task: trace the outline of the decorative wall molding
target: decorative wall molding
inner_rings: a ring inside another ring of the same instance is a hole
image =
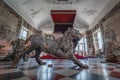
[[[105,17],[101,19],[99,23],[101,23],[105,21],[117,13],[120,13],[120,1],[113,9],[104,16]]]
[[[107,6],[106,4],[106,8],[103,9],[99,15],[98,15],[90,26],[89,29],[93,29],[91,28],[95,27],[96,24],[107,14],[110,10],[114,8],[115,4],[116,6],[118,2],[119,4],[120,0],[112,0],[112,2],[109,2]]]

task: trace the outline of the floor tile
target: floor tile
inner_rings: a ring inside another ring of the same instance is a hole
[[[19,69],[23,71],[26,70],[33,70],[38,68],[39,66],[40,65],[36,65],[32,67],[19,67]]]
[[[11,79],[14,80],[32,80],[30,78],[26,77],[20,77],[22,78]]]
[[[120,80],[120,78],[108,77],[104,80]]]
[[[111,71],[107,70],[104,68],[100,69],[90,69],[89,72],[95,74],[102,75],[106,77],[110,74]]]
[[[116,72],[120,73],[120,68],[117,68],[112,71]]]
[[[20,70],[16,68],[17,69],[2,69],[0,70],[0,74],[4,74],[8,73],[19,72]]]
[[[9,80],[19,78],[27,76],[22,72],[12,72],[14,73],[1,74],[0,76],[0,80]]]
[[[35,75],[37,75],[38,69],[33,69],[35,70],[27,70],[23,71],[24,74],[28,76]]]
[[[80,71],[69,69],[63,69],[59,70],[56,70],[55,73],[60,74],[66,76],[70,76],[75,74],[79,72]]]
[[[68,76],[76,80],[105,80],[105,77],[101,75],[91,73],[86,70],[84,70],[82,71],[77,74],[70,76]]]
[[[75,79],[68,77],[66,77],[64,78],[58,80],[75,80]]]
[[[65,77],[65,76],[58,74],[52,73],[50,73],[46,74],[48,73],[43,73],[41,76],[41,74],[28,76],[33,80],[58,80]]]
[[[46,80],[58,80],[65,77],[65,76],[58,74],[51,74],[51,72],[48,76],[48,79]],[[51,77],[51,75],[52,75],[52,76]]]
[[[37,75],[30,75],[32,76],[27,76],[32,80],[38,80],[37,77]]]
[[[97,58],[83,59],[79,60],[84,64],[87,64],[89,67],[89,69],[83,69],[76,65],[70,60],[62,59],[42,59],[43,62],[47,62],[47,64],[45,65],[38,65],[35,60],[34,58],[30,58],[29,60],[23,63],[23,65],[19,64],[17,69],[8,69],[8,65],[9,66],[12,64],[9,62],[0,62],[0,80],[120,80],[120,68],[116,68],[116,64],[110,63],[100,63],[101,59]]]
[[[113,71],[108,75],[111,77],[119,78],[120,80],[120,72],[117,72]]]

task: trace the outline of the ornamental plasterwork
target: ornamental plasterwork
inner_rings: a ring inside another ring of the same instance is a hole
[[[30,15],[33,17],[38,14],[44,9],[42,8],[41,8],[37,10],[34,9],[30,9]]]
[[[81,12],[84,13],[89,16],[94,15],[98,12],[97,11],[96,9],[86,9],[86,8]]]
[[[64,4],[74,4],[79,3],[83,3],[87,1],[90,1],[88,0],[46,0],[48,4],[49,3],[56,4],[61,4],[59,5]]]
[[[39,15],[39,13],[44,9],[42,8],[37,8],[39,9],[32,7],[33,8],[30,7],[32,3],[32,1],[30,0],[23,0],[25,1],[21,1],[21,5],[25,6],[26,8],[27,6],[30,12],[31,17],[36,17],[34,16]]]

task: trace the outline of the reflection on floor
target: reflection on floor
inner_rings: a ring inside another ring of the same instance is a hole
[[[105,64],[99,62],[102,60],[98,58],[88,59],[82,59],[81,61],[84,63],[89,65],[89,69],[82,69],[73,64],[70,60],[58,59],[48,59],[42,60],[48,63],[47,64],[42,66],[37,64],[34,59],[35,58],[32,58],[28,60],[30,61],[24,62],[24,64],[23,65],[19,65],[19,67],[15,69],[8,69],[9,65],[10,67],[10,62],[0,62],[0,80],[120,80],[120,68],[116,68],[116,65],[118,64],[108,63]]]

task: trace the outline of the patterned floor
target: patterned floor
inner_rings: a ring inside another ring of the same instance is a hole
[[[99,62],[103,59],[97,58],[89,59],[82,59],[81,61],[84,63],[89,65],[89,69],[82,69],[72,63],[73,62],[69,60],[59,59],[52,59],[42,60],[48,63],[45,65],[39,65],[35,62],[34,58],[31,58],[31,59],[23,64],[19,64],[18,68],[14,69],[9,69],[8,67],[10,66],[11,62],[5,62],[0,61],[0,80],[120,80],[120,68],[117,68],[117,64],[109,63],[101,63]]]

